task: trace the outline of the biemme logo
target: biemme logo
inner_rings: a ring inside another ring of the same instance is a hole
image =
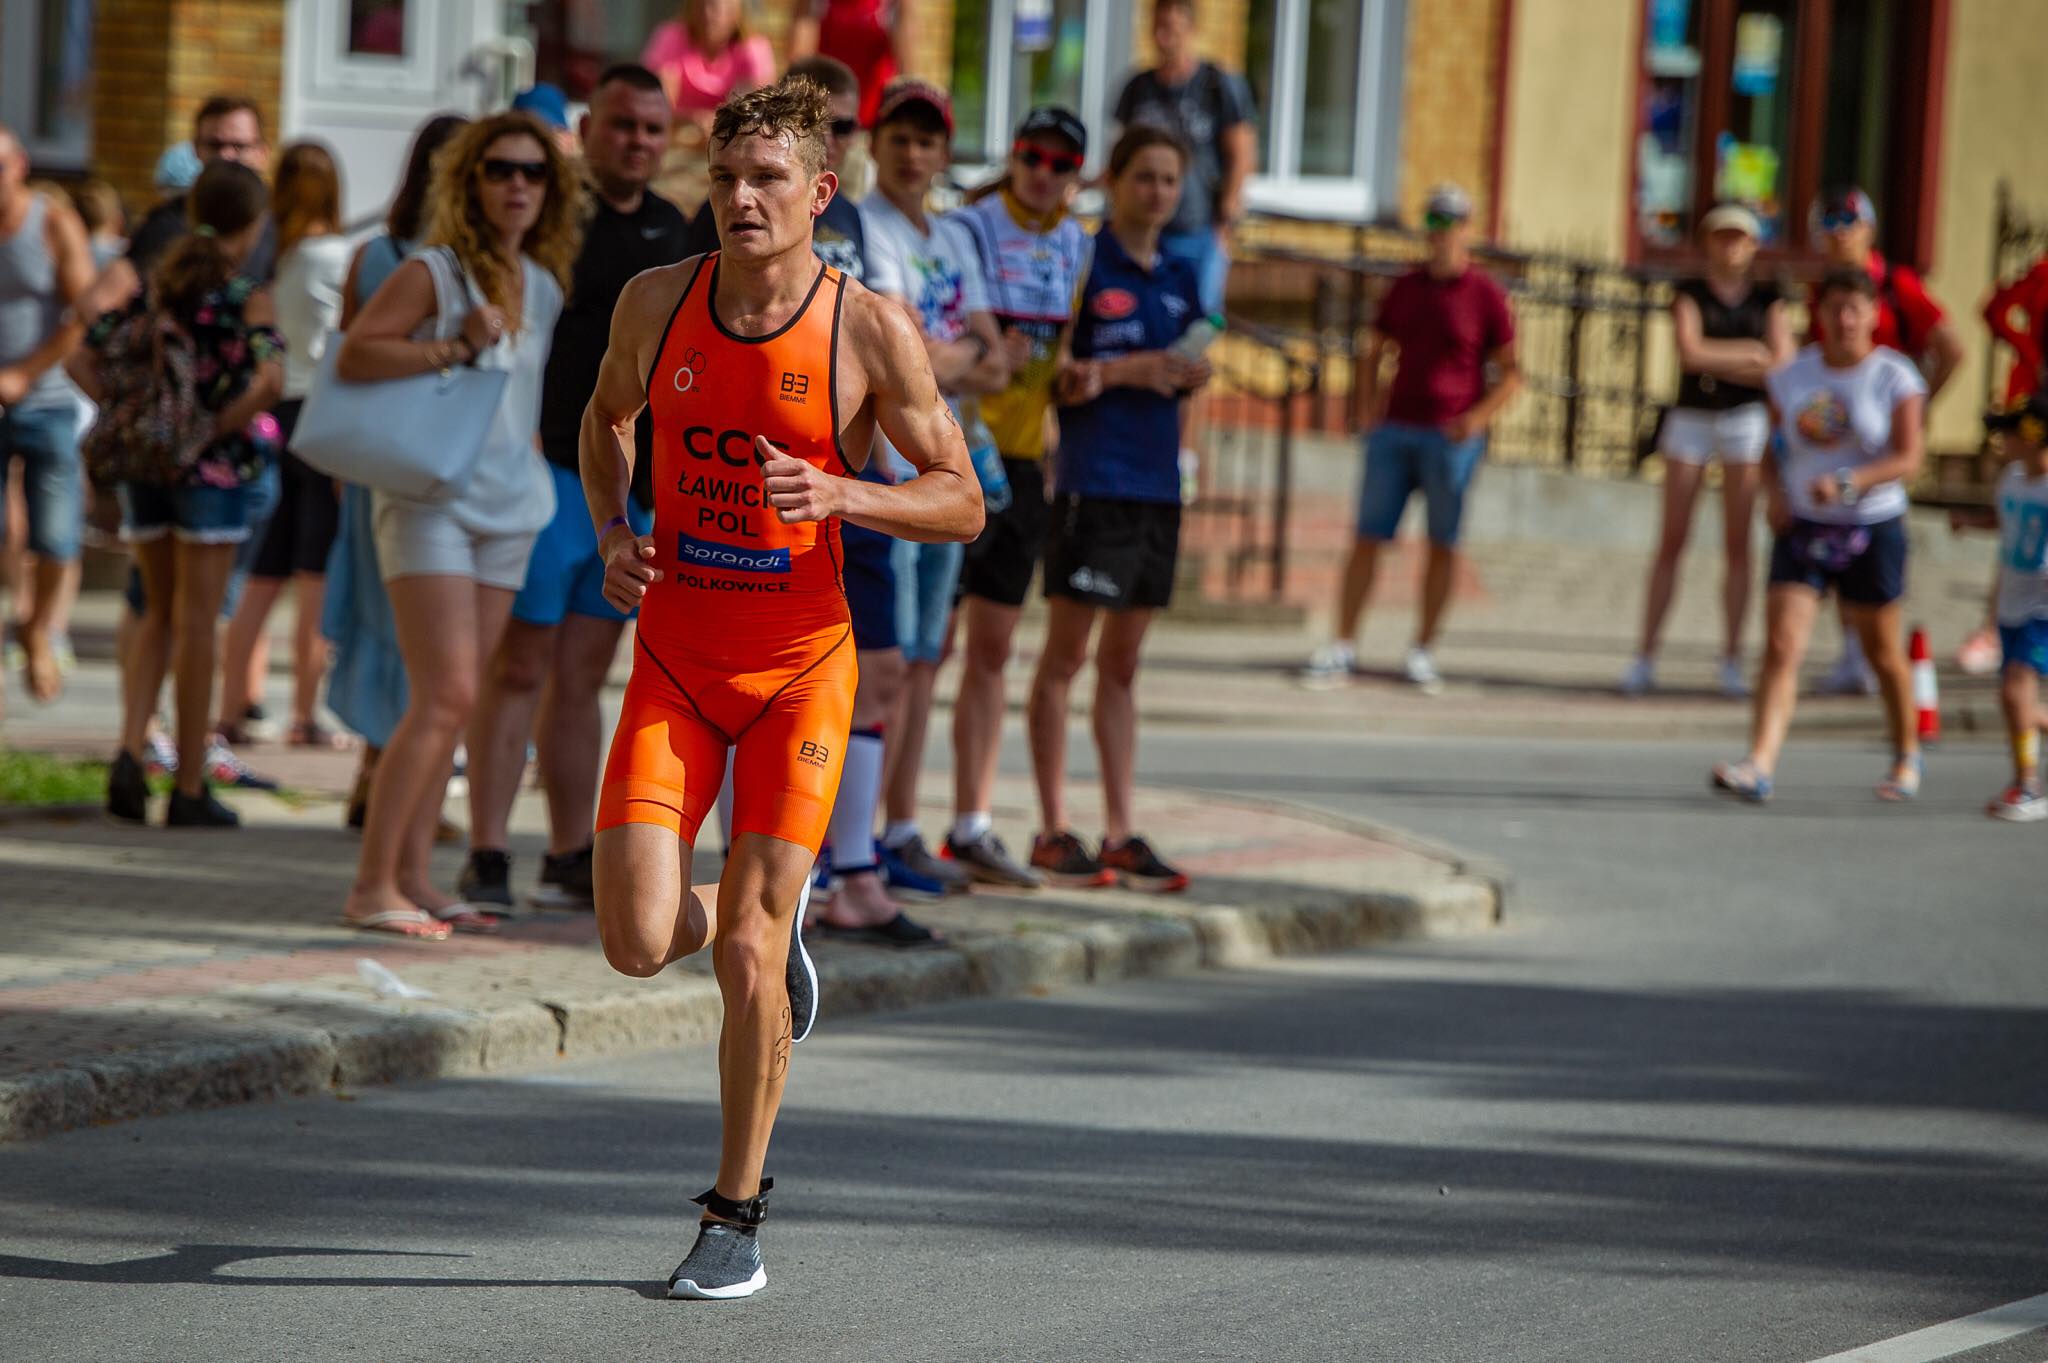
[[[829,748],[814,741],[807,740],[801,743],[798,753],[799,760],[815,766],[822,767],[826,765],[829,759]]]
[[[785,574],[791,572],[791,556],[789,548],[749,549],[702,540],[677,532],[677,556],[680,563],[702,567],[743,572]]]

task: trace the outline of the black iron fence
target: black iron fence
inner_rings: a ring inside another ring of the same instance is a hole
[[[1188,509],[1186,561],[1200,571],[1214,564],[1220,596],[1230,600],[1280,599],[1286,591],[1298,437],[1315,422],[1314,405],[1324,388],[1322,365],[1300,336],[1247,319],[1237,319],[1210,356],[1217,372],[1203,399],[1208,435],[1197,478],[1198,492]]]

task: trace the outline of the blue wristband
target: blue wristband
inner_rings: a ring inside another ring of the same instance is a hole
[[[625,515],[619,515],[614,517],[603,526],[598,533],[600,542],[612,529],[623,526],[631,530],[631,523]]]

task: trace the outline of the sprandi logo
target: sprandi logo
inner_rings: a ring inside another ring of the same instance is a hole
[[[1810,444],[1822,446],[1838,443],[1847,435],[1851,423],[1847,407],[1832,390],[1824,389],[1808,398],[1795,417],[1795,427],[1801,438]]]
[[[672,380],[675,390],[680,393],[689,393],[694,389],[701,378],[707,362],[706,357],[700,350],[692,348],[685,351],[682,366],[676,370]]]

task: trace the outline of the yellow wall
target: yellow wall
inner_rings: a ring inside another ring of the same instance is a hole
[[[2040,26],[2041,0],[1959,0],[1952,8],[1934,261],[1928,285],[1956,318],[1969,352],[1963,370],[1935,406],[1930,442],[1936,449],[1971,447],[1979,437],[1989,337],[1978,316],[1992,282],[1995,185],[2001,177],[2011,182],[2019,208],[2035,220],[2048,220],[2048,136],[2041,131],[2040,83],[2048,58],[2048,40]],[[2009,351],[1999,361],[2001,384]]]
[[[1502,240],[1521,248],[1565,250],[1619,259],[1625,249],[1625,229],[1641,0],[1516,0],[1505,139]]]

